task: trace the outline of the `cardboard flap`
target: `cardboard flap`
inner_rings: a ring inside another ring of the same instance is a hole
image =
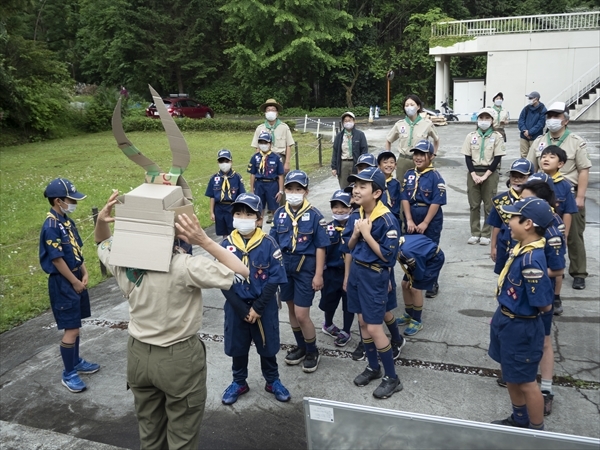
[[[165,235],[153,235],[123,230],[119,233],[114,234],[109,264],[121,267],[134,268],[164,272],[168,272],[170,266],[173,244],[173,237]]]
[[[128,193],[124,195],[124,200],[123,204],[130,208],[154,211],[160,211],[168,209],[170,205],[172,205],[179,201],[184,199],[181,187],[158,184],[144,183]]]

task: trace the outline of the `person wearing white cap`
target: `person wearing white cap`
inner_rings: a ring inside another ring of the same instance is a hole
[[[343,114],[341,118],[343,129],[336,136],[333,143],[333,150],[331,162],[332,175],[338,178],[340,188],[343,189],[349,185],[347,179],[351,174],[356,173],[355,165],[357,164],[360,155],[368,153],[368,145],[367,140],[363,132],[355,128],[355,115],[348,111]]]
[[[567,155],[567,161],[560,170],[560,174],[572,184],[579,213],[572,215],[572,221],[570,231],[567,237],[567,241],[569,261],[569,273],[573,279],[573,289],[585,289],[585,279],[588,275],[586,264],[586,252],[584,239],[585,223],[585,199],[589,177],[589,170],[592,165],[588,155],[586,141],[578,135],[571,133],[567,126],[569,119],[569,113],[564,102],[555,102],[548,108],[545,124],[549,131],[536,139],[529,150],[527,157],[534,165],[536,172],[539,168],[541,155],[544,149],[551,145],[555,145],[563,149]]]
[[[540,102],[540,95],[538,91],[533,91],[529,94],[525,96],[528,98],[529,103],[524,107],[519,116],[518,125],[520,132],[520,153],[522,158],[528,157],[527,156],[530,146],[535,139],[542,134],[544,126],[544,121],[546,110],[545,105]]]

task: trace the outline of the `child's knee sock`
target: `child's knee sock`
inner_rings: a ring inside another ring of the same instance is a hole
[[[415,321],[420,322],[421,322],[422,311],[423,307],[422,306],[418,307],[414,306],[413,309],[413,313],[412,317]]]
[[[326,311],[324,312],[325,320],[325,327],[328,327],[332,325],[333,323],[333,318],[335,314],[335,311]]]
[[[74,361],[75,343],[71,344],[68,344],[61,341],[60,346],[60,351],[66,373],[71,373],[74,369]]]
[[[405,305],[405,310],[406,314],[407,314],[411,317],[413,317],[414,311],[414,306],[412,305]]]
[[[385,348],[381,349],[377,349],[379,356],[385,371],[385,375],[392,379],[397,377],[394,366],[393,354],[391,344],[388,344]]]
[[[389,331],[390,332],[392,341],[401,342],[403,339],[401,335],[400,334],[396,320],[396,319],[393,315],[390,320],[385,322]]]
[[[527,409],[526,405],[519,406],[512,404],[513,412],[513,419],[518,425],[525,426],[529,426],[529,418]]]
[[[76,338],[74,350],[74,357],[73,362],[74,360],[74,366],[77,366],[79,363],[79,357],[80,359],[79,353],[79,349],[80,339],[79,334]]]
[[[298,348],[305,348],[305,343],[301,328],[299,327],[292,327],[292,330],[297,343]]]
[[[345,311],[343,313],[343,331],[344,331],[349,334],[353,323],[354,317],[354,315],[356,314]]]
[[[362,339],[365,350],[365,353],[368,361],[369,367],[375,370],[379,370],[378,356],[376,347],[372,338],[364,338]]]
[[[317,353],[316,340],[316,336],[311,339],[308,339],[304,338],[305,346],[307,354],[308,353]]]

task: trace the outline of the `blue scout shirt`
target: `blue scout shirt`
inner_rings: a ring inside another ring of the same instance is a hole
[[[544,249],[544,252],[546,257],[548,268],[552,270],[563,270],[566,266],[565,260],[566,248],[566,243],[564,237],[564,223],[558,214],[554,212],[554,221],[546,230],[545,236],[546,242]]]
[[[410,205],[418,204],[429,205],[433,204],[446,205],[446,187],[444,179],[436,169],[428,170],[424,170],[419,176],[416,172],[416,168],[408,170],[404,176],[401,196],[401,200],[409,201]]]
[[[398,218],[400,214],[401,204],[401,185],[399,181],[394,178],[390,178],[386,180],[386,190],[382,196],[382,201],[390,210],[394,216]]]
[[[55,274],[60,273],[51,261],[57,258],[63,258],[70,270],[74,270],[82,265],[84,261],[83,255],[81,249],[83,245],[74,222],[65,215],[63,217],[51,208],[42,227],[40,235],[39,257],[41,266],[44,271],[49,274]]]
[[[570,182],[562,177],[560,173],[554,182],[554,190],[557,203],[555,206],[555,210],[561,217],[565,214],[575,214],[579,212],[573,192],[573,187]]]
[[[215,203],[226,202],[231,202],[235,201],[238,195],[246,192],[241,175],[231,169],[226,175],[221,171],[220,171],[212,176],[206,188],[205,196],[215,199]]]
[[[398,261],[404,266],[413,280],[422,280],[433,275],[427,272],[428,262],[432,260],[439,252],[439,246],[429,238],[421,234],[407,234],[399,238],[399,249],[397,257]]]
[[[305,202],[297,211],[295,221],[286,210],[285,206],[278,208],[274,215],[274,219],[270,234],[280,246],[281,250],[285,253],[292,253],[302,255],[316,255],[316,248],[326,248],[330,243],[329,237],[325,230],[326,221],[320,211],[305,200]],[[294,233],[294,223],[296,223],[297,231],[295,238],[296,242],[295,250],[293,245]]]
[[[277,179],[277,177],[284,174],[283,163],[282,165],[281,158],[277,154],[270,152],[266,157],[264,167],[260,167],[264,156],[261,152],[253,153],[248,166],[248,172],[255,175],[256,179]]]
[[[510,190],[499,194],[492,198],[492,203],[494,207],[491,209],[486,222],[493,227],[501,229],[498,234],[496,247],[497,251],[496,262],[494,270],[496,274],[500,273],[509,256],[509,250],[517,243],[512,240],[508,223],[511,216],[501,211],[501,206],[506,205],[510,205],[519,199],[519,194],[511,188]]]
[[[276,284],[280,284],[287,283],[287,278],[283,264],[281,251],[275,240],[265,233],[264,237],[258,246],[253,248],[247,253],[250,272],[248,278],[241,283],[235,283],[231,289],[241,298],[247,300],[253,300],[258,298],[262,293],[264,287],[267,283]],[[243,252],[232,243],[231,236],[221,241],[221,246],[233,253],[242,261]]]
[[[344,250],[352,255],[352,259],[369,264],[377,264],[384,267],[394,267],[398,251],[398,239],[401,233],[400,232],[398,221],[389,210],[381,201],[378,201],[376,207],[370,215],[372,224],[371,234],[375,241],[379,243],[381,253],[388,261],[383,261],[374,253],[367,242],[361,236],[353,249],[349,250],[348,245],[354,229],[355,222],[361,218],[364,214],[361,207],[353,212],[348,220],[343,232]]]
[[[344,253],[342,249],[342,234],[345,224],[343,225],[335,219],[327,224],[325,229],[330,241],[330,245],[326,249],[326,266],[329,268],[344,268]]]

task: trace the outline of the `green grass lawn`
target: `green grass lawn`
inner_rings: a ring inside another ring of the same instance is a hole
[[[84,244],[83,250],[90,276],[90,287],[102,281],[93,236],[92,206],[101,209],[113,188],[125,193],[143,183],[144,171],[125,157],[118,148],[111,131],[51,141],[0,148],[0,205],[1,209],[0,244],[0,333],[42,313],[49,308],[47,275],[40,269],[38,255],[40,229],[50,206],[42,194],[46,186],[53,178],[63,177],[72,181],[78,190],[86,194],[87,198],[79,203],[78,209],[71,217],[75,220]],[[191,162],[184,175],[194,194],[195,211],[204,227],[211,225],[208,210],[208,200],[204,194],[209,177],[217,170],[216,154],[219,149],[228,148],[233,152],[233,168],[244,175],[246,188],[249,188],[249,176],[246,172],[247,164],[254,150],[250,146],[252,135],[246,132],[233,133],[217,132],[189,132],[184,134],[191,153]],[[170,168],[171,156],[165,132],[134,132],[127,135],[134,145],[166,171]],[[318,167],[318,154],[314,135],[295,132],[294,137],[298,143],[300,168],[310,173]],[[324,139],[322,160],[326,163],[331,159],[331,144]]]

